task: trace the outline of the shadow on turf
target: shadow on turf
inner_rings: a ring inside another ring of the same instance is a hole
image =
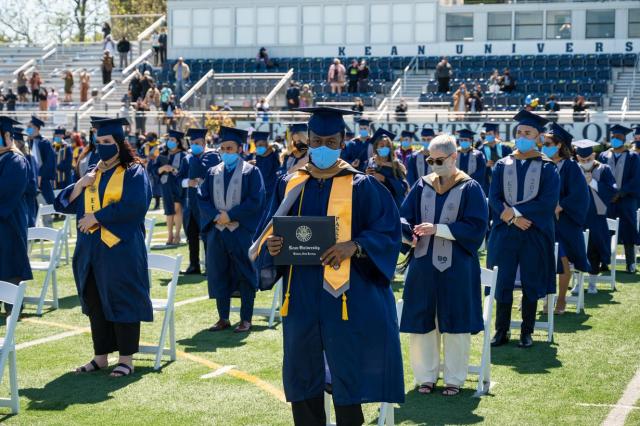
[[[178,340],[178,343],[184,346],[184,351],[188,353],[191,352],[197,353],[206,352],[214,352],[219,348],[228,348],[239,347],[245,345],[245,339],[251,334],[269,329],[267,325],[252,325],[250,333],[233,333],[235,325],[233,323],[231,328],[221,331],[215,332],[211,332],[205,329],[198,332],[189,338]]]
[[[29,400],[27,410],[44,410],[48,411],[63,410],[72,405],[91,404],[103,402],[112,398],[112,393],[141,379],[143,375],[155,372],[151,367],[137,367],[135,371],[131,376],[116,378],[109,377],[111,369],[105,369],[100,372],[78,375],[73,372],[68,372],[48,383],[42,388],[28,388],[20,390],[21,395]]]
[[[515,371],[521,374],[534,374],[549,373],[551,369],[559,368],[563,365],[557,357],[557,347],[554,343],[543,342],[539,339],[543,336],[537,335],[532,348],[526,349],[518,348],[517,345],[519,335],[516,331],[512,336],[510,341],[507,345],[496,348],[492,348],[491,355],[491,363],[494,365],[510,366]]]
[[[442,382],[436,388],[433,395],[422,395],[415,389],[407,393],[405,397],[405,403],[395,410],[395,420],[397,424],[407,421],[418,425],[435,424],[472,424],[484,422],[484,417],[478,415],[474,413],[479,404],[482,399],[472,397],[474,391],[470,389],[463,389],[462,393],[454,397],[445,397],[440,394],[442,390]]]

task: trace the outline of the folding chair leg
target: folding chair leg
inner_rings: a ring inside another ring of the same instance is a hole
[[[171,314],[169,311],[165,311],[164,316],[160,337],[156,354],[156,357],[154,366],[154,370],[159,370],[161,365],[161,360],[164,350],[166,337],[170,320],[171,320]]]
[[[48,290],[49,281],[51,278],[52,273],[51,275],[48,271],[47,273],[44,280],[41,292],[37,306],[36,313],[39,316],[43,315],[42,314],[44,304]]]
[[[326,419],[326,425],[331,426],[329,425],[333,425],[332,420],[331,422],[332,409],[331,404],[332,406],[332,400],[330,396],[326,393],[324,395],[324,404]]]
[[[52,306],[54,309],[58,309],[59,307],[58,293],[57,284],[57,274],[55,269],[54,268],[52,275],[52,293],[53,291],[52,300],[53,301]]]
[[[172,310],[171,315],[171,317],[169,323],[169,328],[170,350],[170,357],[171,361],[175,361],[177,357],[176,354],[176,346],[175,323],[175,311]]]
[[[12,414],[19,414],[19,400],[18,387],[17,368],[16,353],[15,348],[9,353],[9,372],[11,399],[11,410]]]
[[[268,328],[272,328],[274,323],[276,312],[279,307],[280,303],[280,295],[281,281],[278,281],[274,288],[274,293],[272,303],[271,310],[268,323]]]
[[[68,265],[69,263],[69,237],[68,233],[65,233],[64,243],[65,247],[65,265]]]
[[[578,281],[579,289],[578,298],[577,302],[576,313],[580,314],[578,313],[584,312],[584,288],[585,274],[581,272],[579,275]]]
[[[379,416],[377,424],[379,426],[394,426],[394,408],[392,404],[388,403],[381,403],[380,406]]]
[[[548,326],[547,329],[548,333],[547,342],[551,343],[553,342],[554,324],[555,297],[556,296],[550,293],[547,297]]]

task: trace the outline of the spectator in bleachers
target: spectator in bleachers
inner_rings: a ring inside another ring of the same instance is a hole
[[[47,96],[47,91],[45,87],[41,87],[39,91],[38,92],[39,110],[42,111],[47,111],[48,107]]]
[[[128,67],[129,63],[129,56],[131,49],[131,43],[127,39],[124,35],[117,45],[117,50],[119,54],[120,63],[119,64],[121,69]]]
[[[5,102],[4,94],[2,90],[2,88],[0,88],[0,111],[2,111],[4,110]]]
[[[500,78],[500,87],[503,92],[508,93],[513,92],[516,88],[516,83],[515,79],[511,74],[509,68],[505,68],[501,77]]]
[[[17,83],[17,87],[18,99],[19,102],[27,102],[27,95],[29,92],[27,85],[28,80],[26,75],[24,71],[20,71],[16,79]]]
[[[141,81],[142,75],[138,72],[136,72],[136,74],[131,80],[129,84],[129,94],[130,98],[135,99],[136,99],[142,96],[142,90]]]
[[[584,122],[586,118],[586,111],[587,109],[585,97],[580,95],[574,99],[573,108],[573,117],[574,121],[579,122]]]
[[[166,27],[163,27],[159,36],[160,50],[160,60],[158,66],[162,66],[166,60],[167,54],[167,46],[168,42],[166,30]]]
[[[266,48],[265,47],[261,47],[256,57],[256,61],[257,65],[256,66],[257,71],[265,71],[270,69],[273,67],[273,63],[270,58]]]
[[[233,109],[230,105],[228,100],[224,100],[223,104],[222,111],[232,111]]]
[[[80,102],[85,103],[88,99],[88,95],[90,87],[90,79],[91,79],[90,75],[84,67],[80,75]]]
[[[257,102],[255,106],[256,116],[258,120],[267,121],[268,121],[268,112],[270,108],[269,104],[266,100],[265,98],[259,98],[261,99]]]
[[[166,113],[167,109],[168,109],[169,101],[173,93],[171,89],[165,82],[162,89],[160,93],[160,100],[161,110]]]
[[[146,73],[144,72],[149,72],[150,74],[153,72],[153,68],[149,61],[147,60],[143,60],[138,66],[138,70],[141,75],[143,75]]]
[[[74,80],[72,72],[70,70],[66,70],[63,78],[64,82],[64,101],[65,103],[72,102],[72,93],[74,84]]]
[[[7,111],[15,111],[15,109],[17,98],[12,89],[10,88],[9,88],[6,95],[4,95],[4,102],[6,103],[6,107]]]
[[[50,88],[50,90],[47,96],[47,106],[49,111],[56,111],[58,106],[58,94],[55,89],[56,88]]]
[[[467,112],[473,113],[477,113],[482,112],[484,108],[481,93],[477,90],[473,90],[466,101],[466,106]]]
[[[559,104],[557,103],[555,95],[553,95],[553,94],[548,97],[547,101],[544,106],[545,111],[550,112],[557,112],[561,109],[560,108]]]
[[[136,129],[144,134],[146,131],[146,118],[145,113],[149,110],[149,106],[143,98],[138,98],[137,102],[135,107],[136,111],[135,119]]]
[[[153,107],[154,111],[161,108],[160,92],[156,86],[155,82],[152,79],[150,86],[146,93],[145,98],[145,102],[149,108]]]
[[[32,102],[34,103],[38,102],[38,100],[40,88],[43,82],[38,72],[34,71],[32,74],[31,78],[29,80],[29,85],[31,90],[32,96]]]
[[[161,47],[160,40],[160,34],[156,31],[154,31],[151,37],[151,43],[154,54],[154,64],[155,66],[159,66],[160,60],[160,51]]]
[[[108,50],[112,57],[115,57],[116,49],[116,45],[113,39],[112,35],[109,35],[104,39],[103,44],[103,50]]]
[[[440,62],[436,65],[435,76],[438,82],[438,93],[445,93],[449,92],[450,88],[450,80],[453,74],[453,71],[451,65],[448,61],[447,57],[442,57]]]
[[[184,94],[186,83],[189,79],[190,74],[190,70],[189,66],[185,63],[183,58],[179,57],[176,63],[173,68],[175,75],[175,90],[176,98],[179,100]]]
[[[300,94],[300,107],[309,107],[313,106],[313,101],[314,95],[309,85],[310,84],[305,84],[302,86],[302,90]]]
[[[370,70],[366,62],[366,60],[362,59],[359,66],[358,71],[358,90],[361,94],[369,91],[369,80]]]
[[[458,112],[465,113],[467,110],[467,102],[470,95],[466,87],[466,83],[460,83],[459,88],[454,92],[453,97],[453,111]]]
[[[407,117],[408,105],[405,99],[401,98],[399,102],[395,109],[396,116],[396,120],[399,122],[405,122],[407,121]]]
[[[111,77],[112,71],[114,67],[113,57],[109,51],[110,50],[105,50],[103,55],[101,67],[103,84],[105,85],[111,82]]]
[[[336,93],[341,94],[342,90],[345,83],[346,75],[346,70],[338,58],[334,58],[333,62],[329,68],[327,80],[331,87],[331,93]]]
[[[145,71],[141,79],[140,80],[140,88],[141,92],[140,92],[139,96],[131,99],[136,99],[139,97],[145,98],[147,93],[151,87],[153,83],[153,79],[150,74],[149,71]]]
[[[291,110],[300,107],[300,90],[298,84],[292,80],[288,89],[285,96],[287,103],[287,109]]]
[[[351,110],[355,112],[354,117],[355,120],[359,120],[362,115],[364,111],[364,104],[361,98],[359,97],[355,97],[352,105]]]
[[[111,28],[108,22],[104,22],[102,26],[103,39],[106,39],[111,33]]]
[[[356,93],[358,89],[359,71],[359,67],[357,59],[353,59],[350,66],[346,70],[348,86],[347,89],[348,93]]]
[[[488,92],[492,94],[498,94],[500,91],[500,77],[499,73],[497,69],[494,69],[493,73],[491,75],[488,80]]]

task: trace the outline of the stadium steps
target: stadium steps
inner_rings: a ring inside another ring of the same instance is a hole
[[[610,102],[609,107],[614,110],[620,109],[625,98],[633,86],[633,70],[623,70],[618,73],[617,79],[613,83],[613,90],[610,95]],[[640,110],[640,74],[637,74],[635,87],[631,97],[629,106],[631,110]]]

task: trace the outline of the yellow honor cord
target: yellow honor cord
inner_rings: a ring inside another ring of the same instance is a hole
[[[100,170],[96,170],[96,177],[93,184],[84,189],[85,213],[95,213],[101,210],[103,203],[105,207],[112,203],[119,202],[122,196],[125,170],[123,166],[118,166],[109,180],[103,196],[104,202],[102,203],[99,196],[99,186],[102,175]],[[88,231],[92,233],[99,229],[101,234],[101,239],[110,249],[121,241],[120,239],[101,225],[95,225]]]

